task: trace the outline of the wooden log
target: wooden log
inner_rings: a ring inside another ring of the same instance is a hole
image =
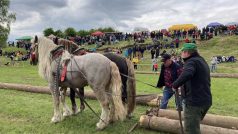
[[[37,93],[51,94],[51,93],[48,87],[39,86],[25,85],[21,84],[5,83],[0,83],[0,89],[12,89],[22,91]],[[138,104],[145,105],[149,105],[149,104],[151,105],[156,102],[152,101],[156,99],[158,95],[156,94],[152,94],[150,95],[140,96],[136,97],[136,103]],[[85,94],[85,98],[92,99],[96,99],[96,98],[93,92],[91,91],[87,91],[83,94]],[[69,92],[67,92],[68,97],[69,96]],[[154,105],[156,105],[155,103]]]
[[[0,89],[12,89],[22,91],[37,93],[50,94],[50,91],[48,87],[38,86],[25,85],[21,84],[7,83],[0,83]]]
[[[209,114],[206,114],[205,118],[203,119],[201,123],[204,124],[212,126],[227,128],[232,129],[238,129],[238,117],[225,116]],[[158,116],[159,115],[161,117],[165,117],[170,119],[179,120],[178,112],[174,110],[167,110],[161,109],[160,108]],[[182,117],[183,119],[183,115],[182,113]]]
[[[150,94],[152,95],[141,96],[137,96],[136,99],[136,103],[139,104],[144,105],[155,106],[157,103],[157,97],[159,96],[163,96],[160,94]]]
[[[238,78],[238,74],[232,74],[228,73],[230,74],[224,73],[211,73],[211,77],[220,78]]]
[[[139,122],[141,127],[147,128],[149,129],[156,130],[161,132],[165,132],[178,134],[181,133],[180,126],[180,124],[178,120],[174,120],[163,117],[161,117],[142,115],[140,118]],[[238,130],[229,129],[225,128],[210,126],[201,124],[200,127],[201,133],[204,134],[238,134]]]
[[[161,73],[157,72],[145,71],[135,71],[136,74],[150,74],[159,75]]]
[[[228,73],[230,74],[226,73],[211,73],[210,76],[216,78],[238,78],[238,74],[232,74]],[[158,75],[161,73],[159,72],[144,71],[135,71],[136,74],[149,74]]]

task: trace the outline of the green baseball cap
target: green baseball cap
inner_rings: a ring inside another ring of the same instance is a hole
[[[181,49],[181,51],[190,50],[197,50],[197,47],[195,43],[184,43]]]

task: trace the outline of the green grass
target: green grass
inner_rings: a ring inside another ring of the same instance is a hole
[[[0,108],[0,133],[65,133],[80,133],[89,134],[95,132],[95,125],[98,120],[92,112],[87,108],[84,112],[72,117],[67,118],[63,121],[59,123],[55,124],[51,124],[50,120],[53,114],[53,108],[52,99],[50,95],[39,94],[29,93],[19,91],[9,90],[0,90]],[[209,111],[209,113],[234,116],[238,117],[238,112],[237,114],[238,107],[236,94],[238,93],[237,88],[237,79],[212,79],[212,83],[213,105]],[[146,109],[150,107],[142,106],[137,106],[134,117],[130,120],[127,120],[123,122],[119,122],[108,126],[104,131],[97,133],[116,133],[121,134],[125,133],[129,130],[131,126],[139,120],[140,115],[144,114]],[[100,114],[100,108],[98,102],[93,100],[86,100],[96,112]],[[154,89],[144,86],[146,87],[141,87],[139,92],[148,93],[154,93],[158,92],[158,89]],[[157,133],[152,131],[140,128],[139,128],[132,132],[136,134],[149,133]],[[168,106],[173,107],[173,98]],[[68,98],[66,103],[70,104]],[[143,78],[142,74],[138,79]],[[141,91],[141,89],[144,89],[146,92]],[[77,101],[79,105],[79,100],[77,100]],[[144,88],[148,89],[146,90]]]
[[[55,124],[49,123],[53,113],[52,105],[52,99],[50,95],[47,95],[28,93],[18,91],[4,90],[0,90],[0,95],[1,93],[0,99],[5,101],[0,102],[1,109],[0,110],[0,133],[75,133],[90,134],[96,132],[95,128],[95,124],[96,124],[98,120],[92,112],[88,108],[87,107],[83,113],[79,113],[78,115],[67,118],[63,121],[59,123]],[[127,133],[131,126],[138,121],[138,117],[143,114],[147,107],[138,107],[134,118],[130,120],[126,120],[125,122],[120,122],[110,125],[103,131],[96,133]],[[99,105],[97,101],[87,100],[88,102],[93,108],[96,112],[100,113],[100,109]],[[155,132],[142,129],[137,129],[133,132],[138,134],[149,133],[153,134],[157,132]]]
[[[11,90],[5,90],[1,89],[0,92],[0,101],[0,133],[69,133],[95,133],[95,125],[98,120],[92,113],[88,108],[82,113],[78,115],[67,118],[62,122],[55,124],[51,124],[50,120],[53,114],[53,108],[52,99],[50,95],[37,94]],[[238,117],[238,106],[237,102],[238,100],[236,94],[238,94],[237,87],[238,83],[237,79],[219,78],[213,78],[212,83],[213,105],[209,111],[209,113],[224,115],[234,116]],[[1,77],[0,78],[0,82],[28,84],[40,86],[47,86],[47,83],[38,76],[37,70],[37,66],[24,65],[26,66],[14,67],[10,66],[8,67],[2,66],[0,70]],[[119,122],[111,125],[102,132],[97,133],[126,133],[132,125],[138,121],[141,114],[144,114],[146,109],[150,107],[142,106],[137,106],[133,120],[127,120],[124,122]],[[137,83],[137,94],[161,93],[160,89],[153,88],[138,82]],[[137,74],[136,79],[155,85],[157,82],[159,75],[149,75]],[[100,108],[98,102],[91,100],[87,100],[92,107],[100,114]],[[157,133],[152,131],[140,128],[132,132],[138,134],[147,133]],[[169,104],[169,108],[174,109],[174,98],[172,98]],[[67,101],[70,106],[69,99],[67,100]],[[79,100],[77,100],[77,101],[79,105]]]
[[[87,107],[84,112],[68,118],[61,122],[56,124],[51,124],[50,120],[53,114],[53,107],[51,95],[29,93],[18,91],[0,89],[0,133],[79,133],[88,134],[95,133],[95,125],[98,120],[92,112]],[[238,95],[237,87],[238,83],[237,79],[221,78],[212,78],[211,88],[213,97],[213,104],[208,113],[238,117],[238,102],[237,93]],[[26,62],[20,62],[15,66],[6,66],[2,64],[10,60],[6,58],[0,57],[0,82],[13,83],[27,84],[39,86],[47,86],[46,81],[40,78],[37,71],[37,66],[30,66],[28,61]],[[131,120],[127,120],[123,122],[118,122],[108,126],[104,131],[96,133],[115,133],[122,134],[127,133],[131,126],[139,120],[140,115],[144,114],[149,107],[143,106],[137,106],[134,116]],[[199,47],[200,53],[205,56],[206,59],[215,54],[223,52],[213,47],[212,44],[216,43],[217,46],[221,45],[220,43],[220,38],[216,38],[207,42],[200,42]],[[161,90],[146,85],[141,83],[137,82],[137,94],[161,93]],[[159,76],[157,75],[136,74],[136,79],[155,85],[156,85]],[[219,65],[219,72],[237,73],[238,71],[235,67],[237,66],[237,63],[228,63],[230,64]],[[87,100],[90,105],[100,114],[100,107],[97,100]],[[156,132],[141,128],[137,128],[133,133],[137,134],[150,133],[152,134]],[[226,37],[225,40],[232,40],[229,42],[233,43],[237,41],[236,37]],[[145,59],[141,63],[150,63],[149,54],[148,51]],[[174,109],[174,98],[172,98],[169,103],[169,108]],[[226,48],[232,51],[237,51],[236,47],[232,46],[232,48]],[[141,70],[150,70],[150,67],[141,68]],[[202,43],[208,45],[211,41],[211,46],[205,47]],[[66,102],[70,105],[68,97]],[[79,105],[79,100],[76,101]],[[227,55],[228,53],[224,52]]]

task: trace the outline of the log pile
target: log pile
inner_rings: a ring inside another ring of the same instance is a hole
[[[232,129],[237,129],[238,131],[238,119],[237,117],[225,116],[209,114],[206,114],[206,115],[202,122],[200,123],[207,125],[220,127]],[[165,117],[171,119],[179,120],[178,112],[174,110],[167,110],[161,109],[160,108],[158,116],[159,115],[161,117]],[[181,114],[183,115],[183,113]],[[183,116],[181,117],[183,118]]]
[[[174,133],[177,134],[181,133],[179,121],[178,120],[174,120],[163,117],[152,116],[144,115],[140,117],[140,126],[150,129],[155,130],[162,132]],[[204,134],[238,134],[238,130],[229,129],[220,127],[217,127],[206,125],[201,124],[200,127],[201,133]]]
[[[152,108],[148,112],[147,110],[147,115],[145,115],[141,116],[139,122],[141,127],[142,127],[163,132],[175,133],[179,133],[181,132],[180,128],[178,112],[174,110],[168,110]],[[206,114],[206,115],[202,122],[201,123],[200,127],[201,131],[202,134],[238,134],[238,117],[224,116],[210,114]]]

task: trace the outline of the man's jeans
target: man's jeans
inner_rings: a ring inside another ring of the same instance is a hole
[[[165,87],[163,91],[163,97],[161,101],[160,108],[161,109],[166,109],[167,107],[167,106],[169,99],[176,93],[172,90],[173,89],[166,86]],[[179,97],[178,103],[176,99],[175,98],[176,109],[178,105],[179,106],[180,103],[181,105],[181,97]]]
[[[184,123],[185,133],[188,134],[201,134],[200,129],[200,122],[205,116],[210,107],[211,106],[202,106],[198,107],[196,106],[192,106],[184,104]]]

